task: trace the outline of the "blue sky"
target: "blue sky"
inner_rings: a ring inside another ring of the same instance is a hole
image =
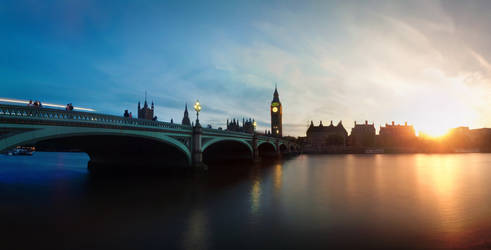
[[[202,123],[223,126],[227,118],[252,117],[259,121],[261,131],[269,125],[269,106],[276,82],[284,107],[284,134],[303,135],[310,120],[329,122],[342,120],[347,130],[351,128],[354,120],[374,122],[377,127],[393,120],[414,124],[417,130],[435,133],[442,129],[462,125],[477,127],[491,126],[490,94],[491,88],[489,81],[491,66],[490,4],[485,1],[400,1],[241,1],[166,2],[162,1],[86,1],[3,1],[0,7],[0,97],[31,99],[63,104],[70,102],[105,113],[120,114],[126,108],[136,114],[136,105],[148,90],[148,99],[155,101],[158,119],[181,121],[184,103],[200,99],[203,106]]]

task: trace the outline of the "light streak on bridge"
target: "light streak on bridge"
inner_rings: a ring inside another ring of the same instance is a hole
[[[13,103],[29,105],[29,101],[23,100],[14,99],[6,98],[0,98],[0,102]],[[43,106],[60,108],[64,108],[67,106],[57,104],[47,103],[42,103]],[[90,108],[74,107],[74,110],[86,111],[93,112],[97,110],[95,110]]]

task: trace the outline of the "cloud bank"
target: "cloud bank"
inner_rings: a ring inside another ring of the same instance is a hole
[[[63,103],[72,102],[95,108],[99,111],[118,114],[125,109],[136,111],[136,102],[143,99],[145,89],[155,102],[159,119],[181,121],[185,102],[191,105],[198,98],[203,106],[201,122],[223,127],[227,118],[252,117],[259,121],[259,130],[267,129],[269,122],[269,104],[272,98],[274,83],[278,84],[280,96],[284,109],[284,134],[303,135],[310,120],[329,122],[342,120],[348,131],[354,121],[369,120],[378,126],[392,121],[413,123],[416,129],[432,133],[460,125],[475,127],[491,126],[490,94],[491,36],[487,30],[491,23],[491,3],[478,1],[421,1],[401,2],[387,1],[273,2],[211,3],[201,6],[197,3],[175,4],[156,2],[132,3],[84,1],[78,2],[54,2],[43,5],[16,1],[0,8],[2,40],[0,46],[4,56],[0,61],[1,94],[7,97],[41,99]]]

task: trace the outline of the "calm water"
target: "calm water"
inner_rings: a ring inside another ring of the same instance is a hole
[[[85,168],[88,158],[85,154],[63,153],[37,153],[32,157],[0,157],[0,249],[34,246],[49,246],[53,248],[124,248],[157,249],[181,248],[185,249],[230,248],[322,248],[331,247],[358,248],[363,247],[392,248],[397,247],[420,248],[491,248],[491,154],[419,155],[341,155],[301,156],[287,161],[251,167],[235,166],[236,170],[212,168],[207,175],[187,176],[126,176],[110,177],[90,176]]]

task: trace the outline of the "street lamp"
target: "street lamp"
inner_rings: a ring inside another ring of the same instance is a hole
[[[254,132],[256,129],[257,123],[255,122],[257,121],[253,121]]]
[[[196,126],[200,125],[199,124],[199,113],[201,109],[201,104],[200,106],[199,100],[197,100],[194,106],[195,111],[197,112],[197,115]]]

